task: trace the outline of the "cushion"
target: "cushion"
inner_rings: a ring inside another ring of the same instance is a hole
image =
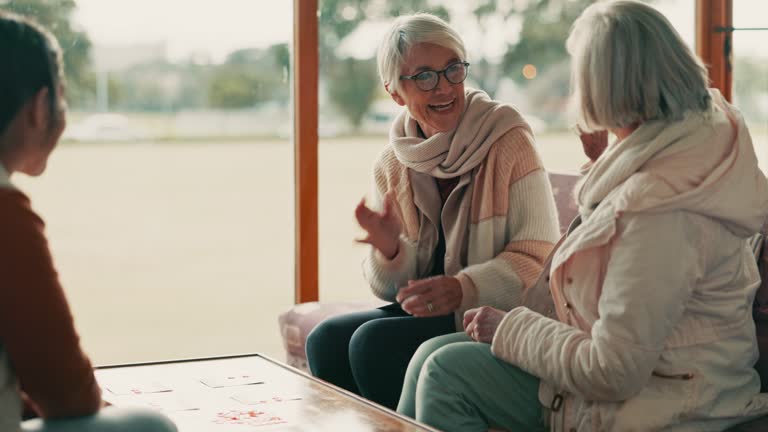
[[[306,340],[308,335],[317,324],[329,317],[377,308],[388,303],[381,300],[370,300],[372,301],[349,302],[309,302],[296,305],[287,311],[279,315],[278,320],[284,347],[286,351],[286,361],[289,365],[305,371],[307,370],[307,363],[305,349]]]
[[[755,254],[758,258],[758,267],[761,278],[761,284],[756,294],[753,309],[753,315],[755,322],[757,339],[760,356],[755,366],[761,378],[761,391],[765,392],[768,391],[768,252],[764,242],[768,239],[768,221],[763,227],[760,234],[751,239],[750,244]]]
[[[566,232],[571,221],[575,218],[578,213],[578,209],[573,196],[573,189],[580,176],[573,174],[549,172],[549,177],[552,187],[553,194],[558,213],[561,234]]]

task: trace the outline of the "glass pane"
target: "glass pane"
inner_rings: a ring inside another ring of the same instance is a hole
[[[65,137],[42,179],[20,179],[45,220],[55,258],[85,346],[97,364],[256,352],[282,357],[276,315],[293,304],[293,157],[290,139],[289,56],[292,20],[292,2],[277,2],[268,7],[250,0],[187,1],[181,0],[79,0],[75,3],[35,0],[3,5],[39,18],[59,34],[66,58],[70,112]]]
[[[765,44],[768,39],[768,30],[738,30],[733,32],[733,99],[735,106],[741,110],[749,128],[762,172],[768,172],[768,49]],[[734,1],[733,12],[734,28],[768,28],[768,4],[761,0],[740,0]]]
[[[375,48],[394,16],[415,11],[428,11],[444,17],[457,29],[466,44],[471,64],[466,86],[483,89],[496,99],[516,105],[532,125],[546,168],[553,171],[575,171],[586,161],[577,138],[568,129],[570,122],[565,109],[569,90],[569,61],[564,45],[571,23],[592,0],[546,1],[512,1],[452,0],[434,1],[404,0],[385,2],[373,0],[366,1],[320,0],[320,76],[321,84],[320,137],[320,290],[323,301],[373,298],[361,273],[360,263],[367,249],[354,244],[353,238],[360,233],[352,212],[357,204],[372,188],[371,168],[377,155],[386,144],[389,126],[401,109],[387,94],[380,83],[375,66]],[[665,13],[688,43],[694,44],[694,0],[648,1]]]

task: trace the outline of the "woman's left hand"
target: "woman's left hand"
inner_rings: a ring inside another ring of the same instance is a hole
[[[400,289],[396,298],[403,310],[415,317],[432,317],[445,315],[454,311],[460,306],[463,294],[460,283],[457,278],[450,276],[437,276],[408,282],[407,286]]]
[[[464,315],[463,320],[464,327],[466,334],[476,341],[491,344],[498,327],[506,314],[504,311],[487,306],[467,310]]]
[[[597,131],[590,133],[580,133],[579,137],[583,148],[584,154],[593,162],[599,158],[608,146],[608,133],[605,129],[601,131]]]

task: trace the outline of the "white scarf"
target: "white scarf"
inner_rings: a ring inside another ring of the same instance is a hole
[[[436,208],[421,209],[420,218],[422,225],[430,221],[440,229],[440,219],[453,222],[442,227],[446,241],[446,256],[462,257],[464,262],[470,220],[469,213],[472,196],[472,183],[475,170],[486,158],[491,147],[504,135],[514,128],[521,127],[532,134],[530,127],[513,106],[494,101],[483,91],[466,89],[466,105],[456,127],[449,131],[438,133],[428,138],[420,137],[418,124],[406,109],[396,118],[391,128],[389,138],[397,159],[407,167],[416,172],[409,178],[414,195],[437,193],[434,178],[444,179],[465,176],[469,176],[468,187],[458,188],[453,192],[461,195],[441,208],[441,199],[433,197],[419,200],[424,205],[428,204]],[[438,241],[435,230],[420,229],[418,242],[434,249]],[[444,269],[446,275],[453,275],[468,263],[456,262]],[[424,212],[432,217],[425,217]]]
[[[417,121],[406,110],[395,119],[390,131],[389,138],[398,160],[409,168],[439,178],[453,178],[469,172],[483,161],[493,143],[510,130],[517,127],[525,127],[530,133],[530,128],[521,115],[510,105],[491,100],[485,92],[467,88],[465,110],[460,117],[457,127],[449,131],[438,133],[429,138],[419,137]]]
[[[672,209],[685,209],[720,220],[738,235],[747,236],[758,230],[764,221],[768,194],[768,183],[758,168],[751,140],[741,118],[716,90],[711,90],[712,105],[706,112],[688,112],[682,120],[674,122],[656,121],[646,122],[622,141],[610,145],[576,187],[575,192],[580,214],[586,219],[612,193],[618,194],[612,205],[617,211],[662,211]],[[745,200],[743,195],[732,192],[738,190],[744,191],[754,198]]]

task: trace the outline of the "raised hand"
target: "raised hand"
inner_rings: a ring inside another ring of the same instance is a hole
[[[463,322],[465,333],[478,342],[488,343],[492,343],[493,338],[498,327],[506,314],[504,311],[487,306],[471,309],[466,311],[463,318]]]
[[[355,209],[355,216],[359,224],[366,232],[366,236],[361,239],[356,239],[357,242],[369,244],[380,251],[386,258],[391,259],[397,255],[399,246],[399,237],[402,230],[402,226],[399,217],[394,210],[394,192],[388,191],[383,198],[383,208],[381,212],[377,212],[367,207],[364,197],[360,202]]]
[[[586,156],[593,162],[604,152],[608,144],[608,131],[605,130],[601,131],[597,131],[590,133],[580,133],[579,137],[582,143],[583,150]]]
[[[463,295],[460,282],[455,277],[447,276],[436,276],[420,280],[410,281],[408,285],[400,289],[396,298],[403,310],[415,317],[429,317],[446,315],[454,311],[460,306]]]

